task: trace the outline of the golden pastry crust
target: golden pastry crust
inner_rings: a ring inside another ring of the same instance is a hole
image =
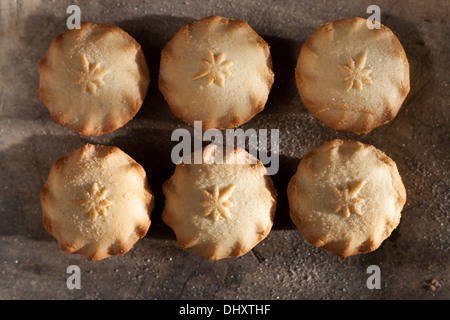
[[[52,167],[47,181],[41,192],[40,198],[43,211],[43,223],[46,230],[57,239],[62,250],[69,253],[76,253],[84,255],[88,260],[99,260],[112,256],[121,255],[127,253],[139,239],[145,236],[151,224],[150,216],[154,203],[153,193],[149,187],[144,169],[130,157],[118,148],[114,147],[86,144],[86,145],[57,160]]]
[[[221,129],[237,127],[246,122],[263,110],[274,80],[270,50],[268,44],[244,21],[233,20],[217,16],[212,16],[184,25],[175,35],[162,51],[159,78],[159,88],[172,111],[177,117],[192,125],[194,121],[202,121],[203,130],[214,128]]]
[[[162,216],[163,220],[175,233],[179,245],[211,260],[242,256],[253,248],[268,235],[272,227],[276,206],[276,191],[264,165],[244,150],[237,147],[227,155],[226,162],[221,164],[216,158],[217,146],[211,145],[203,149],[203,164],[178,164],[172,177],[163,184],[163,191],[166,197],[166,203]]]
[[[367,29],[367,19],[357,18],[348,18],[323,24],[304,44],[299,55],[295,74],[298,91],[305,106],[313,115],[325,124],[337,130],[352,131],[358,133],[365,133],[392,120],[397,114],[410,89],[409,68],[409,63],[402,45],[390,29],[380,24],[380,29]]]
[[[308,241],[314,245],[322,248],[342,257],[369,252],[376,250],[398,225],[400,221],[401,211],[406,201],[406,192],[394,161],[373,146],[354,141],[331,140],[319,148],[303,157],[294,176],[290,180],[287,191],[290,209],[290,215],[294,223]]]
[[[150,80],[148,67],[141,47],[131,36],[121,29],[112,25],[92,23],[82,23],[80,29],[73,29],[55,37],[47,53],[39,63],[40,86],[39,91],[39,96],[48,109],[54,122],[67,128],[80,135],[100,135],[108,133],[121,127],[134,117],[139,110],[145,98]]]

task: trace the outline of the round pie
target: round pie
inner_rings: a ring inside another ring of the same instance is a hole
[[[145,97],[149,83],[149,70],[141,47],[131,36],[121,29],[111,25],[91,23],[82,23],[80,29],[72,29],[56,37],[53,41],[46,55],[39,63],[40,86],[39,93],[41,99],[47,107],[54,122],[67,128],[80,135],[100,135],[108,133],[121,127],[134,117],[139,110]]]
[[[118,148],[114,147],[86,144],[86,145],[57,160],[52,167],[47,181],[41,192],[41,202],[43,210],[43,223],[46,230],[57,239],[62,250],[69,253],[79,253],[91,260],[99,260],[112,256],[124,254],[130,250],[137,240],[145,236],[150,226],[150,215],[153,208],[154,200],[153,194],[148,185],[145,171],[138,163]]]
[[[225,147],[218,147],[214,145],[210,145],[201,150],[200,158],[193,154],[191,159],[202,159],[198,165],[193,160],[190,164],[182,163],[178,164],[172,177],[164,183],[163,190],[166,197],[166,203],[162,216],[164,222],[174,230],[178,242],[181,247],[192,251],[210,260],[241,256],[249,251],[268,235],[272,227],[276,206],[276,192],[264,165],[246,151],[236,147],[228,153]],[[225,160],[221,161],[224,154]]]
[[[394,161],[373,146],[354,141],[331,140],[319,148],[303,157],[294,176],[290,180],[287,191],[290,209],[290,215],[294,223],[308,241],[317,246],[343,257],[376,250],[398,225],[401,217],[401,212],[406,200],[406,192]]]
[[[299,56],[295,73],[298,91],[305,106],[314,116],[327,125],[337,130],[352,131],[358,133],[365,133],[392,120],[397,114],[410,89],[409,70],[409,63],[403,47],[391,30],[383,25],[378,24],[379,29],[368,29],[367,20],[360,18],[347,18],[340,20],[323,24],[303,45]]]
[[[212,16],[187,24],[180,29],[162,51],[159,78],[159,88],[174,114],[186,122],[191,124],[195,121],[202,121],[202,128],[206,130],[211,128],[220,129],[237,127],[246,122],[263,110],[274,80],[270,51],[267,43],[244,21],[233,20],[217,16]]]

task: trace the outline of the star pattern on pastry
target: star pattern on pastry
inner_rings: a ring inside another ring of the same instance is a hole
[[[208,58],[201,61],[201,62],[205,69],[193,76],[192,80],[195,80],[207,77],[207,85],[209,86],[214,83],[217,83],[220,87],[224,87],[225,83],[225,77],[231,75],[232,73],[228,68],[233,65],[233,61],[226,61],[224,54],[221,53],[217,55],[210,51],[208,51]]]
[[[369,75],[371,74],[372,70],[364,67],[367,59],[367,54],[365,51],[356,62],[350,58],[348,64],[349,65],[340,65],[341,69],[344,74],[341,79],[342,81],[346,82],[346,90],[351,90],[349,89],[355,88],[358,90],[362,90],[364,84],[372,85],[373,82]]]
[[[345,217],[349,217],[352,212],[358,215],[358,216],[362,216],[362,211],[361,213],[360,206],[366,201],[362,198],[358,197],[358,194],[367,182],[365,180],[361,180],[354,188],[350,190],[348,186],[346,186],[341,190],[334,188],[335,195],[335,199],[332,203],[336,206],[335,209],[335,213],[344,212]]]
[[[108,71],[100,68],[100,62],[93,63],[95,64],[90,64],[85,54],[82,54],[81,57],[82,66],[82,70],[77,70],[79,77],[75,82],[76,85],[81,85],[82,91],[85,92],[88,90],[92,93],[96,94],[98,86],[104,85],[103,78]]]
[[[106,198],[107,192],[107,188],[100,190],[97,183],[93,183],[91,191],[85,190],[85,198],[81,200],[76,200],[72,202],[83,207],[85,213],[90,213],[92,221],[96,219],[98,214],[105,215],[107,212],[107,208],[111,206],[112,202]]]
[[[221,192],[220,191],[218,186],[214,186],[212,194],[206,190],[202,191],[206,200],[200,204],[205,208],[204,215],[207,216],[211,215],[216,222],[220,217],[227,218],[229,217],[230,213],[228,208],[234,205],[228,200],[235,187],[236,186],[232,185],[227,188]]]

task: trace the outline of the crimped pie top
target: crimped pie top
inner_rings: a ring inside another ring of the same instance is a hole
[[[274,78],[269,47],[265,41],[244,21],[232,20],[217,16],[212,16],[184,25],[162,51],[159,81],[159,87],[174,114],[190,124],[197,120],[203,121],[203,130],[213,128],[220,129],[236,127],[248,121],[256,114],[264,109]]]
[[[146,94],[149,82],[149,72],[141,46],[123,30],[115,26],[103,24],[89,23],[83,23],[80,29],[72,29],[56,37],[53,41],[46,55],[39,63],[40,84],[39,93],[41,99],[47,107],[53,120],[57,123],[81,135],[99,135],[108,133],[124,125],[137,113],[141,106]]]
[[[300,162],[297,173],[292,177],[288,187],[288,196],[290,208],[290,214],[293,221],[308,241],[319,247],[323,248],[343,257],[375,250],[391,233],[399,223],[402,209],[406,199],[406,192],[394,161],[373,146],[354,141],[332,140],[304,157]]]
[[[409,72],[409,64],[404,50],[400,42],[390,29],[380,24],[380,29],[367,29],[367,20],[360,18],[347,18],[340,20],[323,24],[303,45],[299,56],[295,74],[298,90],[305,106],[320,120],[334,129],[364,133],[368,132],[375,128],[392,120],[396,115],[410,89]]]
[[[216,152],[220,147],[211,145],[203,149],[203,164],[178,164],[171,178],[165,182],[163,189],[166,199],[166,205],[162,215],[163,221],[173,229],[180,245],[184,248],[189,249],[206,258],[216,260],[229,257],[236,257],[245,254],[265,238],[270,231],[272,226],[276,205],[276,193],[271,180],[261,162],[254,158],[243,149],[237,148],[227,154],[226,162],[221,164],[216,158]]]
[[[80,253],[92,260],[99,260],[112,255],[119,255],[128,252],[137,240],[146,234],[150,225],[150,214],[153,208],[154,198],[148,185],[144,169],[130,157],[118,148],[112,147],[86,144],[82,147],[56,161],[51,170],[47,181],[41,193],[41,202],[44,214],[43,219],[46,230],[56,238],[64,251],[71,253]]]

